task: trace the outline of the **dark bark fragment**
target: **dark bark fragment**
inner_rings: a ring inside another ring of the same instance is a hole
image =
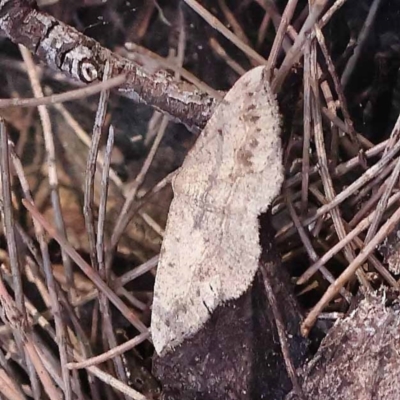
[[[259,271],[253,284],[243,296],[216,309],[204,327],[194,336],[162,357],[156,357],[154,364],[154,373],[163,385],[163,395],[165,400],[212,400],[283,399],[292,386],[286,370],[275,325],[275,320],[266,295],[262,277]],[[272,243],[272,235],[268,217],[264,216],[261,220],[263,228],[261,232],[261,242],[263,246],[262,262],[265,263],[267,271],[279,303],[282,304],[282,312],[289,339],[291,354],[297,367],[304,361],[307,349],[307,342],[299,334],[300,314],[285,273],[282,269]]]
[[[399,337],[400,306],[397,300],[390,308],[385,306],[386,295],[380,294],[373,295],[361,301],[357,309],[345,319],[337,322],[327,335],[313,360],[303,368],[302,376],[303,382],[303,389],[308,399],[328,400],[345,399],[372,400],[400,399],[400,384],[398,378],[400,372]],[[285,400],[294,400],[298,398],[292,392]]]

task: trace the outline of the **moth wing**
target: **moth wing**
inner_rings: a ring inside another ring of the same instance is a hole
[[[180,343],[187,337],[194,335],[207,320],[211,312],[225,301],[239,297],[250,285],[258,268],[258,261],[261,251],[258,238],[258,215],[267,208],[279,192],[283,177],[281,154],[279,114],[275,100],[263,76],[264,68],[258,67],[245,74],[233,87],[216,110],[184,162],[173,183],[174,197],[170,209],[156,277],[151,327],[154,345],[158,354]]]

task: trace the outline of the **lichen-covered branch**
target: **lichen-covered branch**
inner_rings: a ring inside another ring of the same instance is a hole
[[[214,108],[216,100],[186,82],[177,82],[166,72],[148,73],[128,60],[119,56],[102,46],[97,42],[51,16],[38,10],[35,1],[29,0],[0,0],[0,28],[13,42],[24,45],[49,66],[66,74],[83,83],[89,83],[102,78],[106,61],[110,62],[113,76],[123,73],[127,75],[127,82],[119,89],[126,96],[155,108],[170,115],[173,119],[183,123],[191,130],[197,130],[203,128]]]

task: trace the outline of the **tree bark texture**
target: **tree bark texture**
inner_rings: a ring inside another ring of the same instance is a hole
[[[370,296],[360,302],[359,307],[343,320],[339,320],[324,339],[316,355],[309,364],[304,367],[301,375],[303,390],[307,399],[329,400],[346,399],[369,400],[392,400],[400,398],[400,383],[398,378],[400,371],[399,336],[400,306],[397,299],[391,306],[384,305],[387,298],[386,294],[379,293]],[[299,400],[292,392],[285,400]]]

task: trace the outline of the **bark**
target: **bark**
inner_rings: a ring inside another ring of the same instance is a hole
[[[377,400],[400,399],[400,384],[398,378],[400,372],[399,339],[399,322],[400,306],[397,300],[392,306],[385,306],[386,295],[379,294],[372,295],[361,301],[357,309],[349,315],[346,319],[338,321],[323,341],[315,357],[302,371],[303,387],[307,399],[329,400],[344,399]],[[292,400],[299,399],[292,392],[285,400]]]

